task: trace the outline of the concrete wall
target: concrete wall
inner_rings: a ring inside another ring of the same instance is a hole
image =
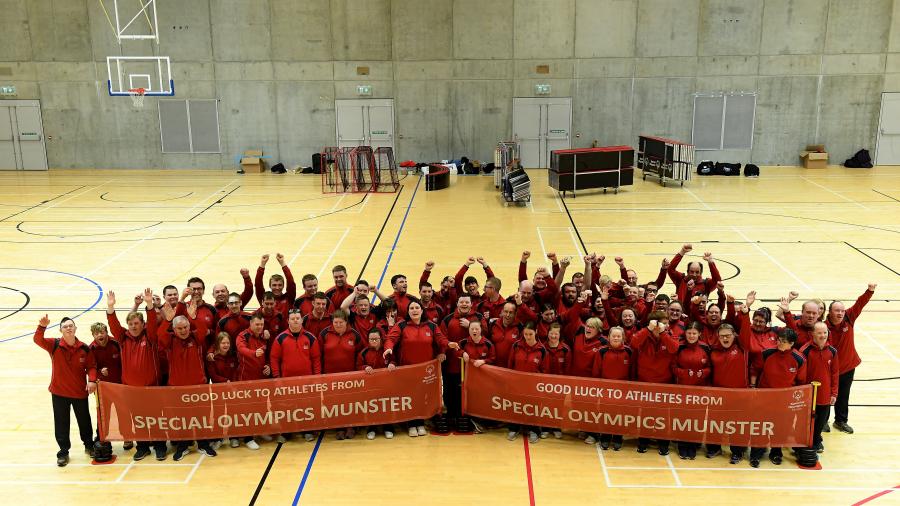
[[[335,141],[334,99],[355,98],[357,84],[372,84],[374,97],[395,99],[397,157],[426,160],[464,156],[489,160],[494,143],[511,135],[512,97],[532,96],[535,83],[551,83],[553,96],[573,96],[574,145],[635,143],[640,132],[690,140],[693,93],[716,91],[757,91],[758,99],[753,153],[721,154],[762,164],[796,164],[798,151],[807,143],[826,143],[834,161],[841,161],[860,148],[874,149],[882,91],[900,91],[900,0],[158,0],[161,43],[133,42],[119,48],[100,3],[92,0],[0,0],[0,84],[16,84],[19,99],[41,99],[51,167],[92,167],[229,168],[242,149],[259,148],[288,165],[309,164],[310,154]],[[160,151],[156,100],[148,97],[146,109],[135,110],[128,99],[107,97],[105,56],[126,54],[158,54],[172,57],[178,97],[220,99],[221,155],[163,155]],[[358,66],[369,66],[369,75],[356,75]],[[537,74],[536,66],[548,65],[550,74]]]

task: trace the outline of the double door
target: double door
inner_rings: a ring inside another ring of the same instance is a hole
[[[338,147],[372,146],[373,150],[379,147],[389,147],[394,148],[394,122],[393,99],[352,99],[350,100],[337,100],[335,104],[336,109],[337,143]]]
[[[38,100],[5,100],[0,102],[0,170],[47,170],[47,161],[42,126],[40,104]]]
[[[514,98],[513,109],[513,138],[519,142],[521,163],[524,168],[550,168],[550,151],[571,148],[571,140],[570,136],[572,112],[572,103],[571,98]]]

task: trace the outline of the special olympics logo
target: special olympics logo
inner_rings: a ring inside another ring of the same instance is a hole
[[[434,366],[432,365],[428,365],[426,368],[426,372],[429,376],[433,374],[434,372]]]
[[[798,390],[793,393],[793,397],[796,401],[800,401],[803,395],[801,391],[799,390]]]

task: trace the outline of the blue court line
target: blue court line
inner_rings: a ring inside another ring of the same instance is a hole
[[[407,208],[392,246],[378,282],[376,286],[380,289],[384,279],[393,255],[399,241],[399,239],[404,227],[419,186],[420,186],[423,175],[420,175],[413,193],[408,204]],[[373,295],[372,301],[374,302],[375,296]]]
[[[302,478],[301,482],[299,485],[291,506],[297,506],[301,495],[304,489],[313,464],[325,434],[324,430],[319,433],[319,435],[316,444],[310,457]]]
[[[422,176],[420,176],[406,210],[385,265],[377,286],[380,287],[382,283],[404,227],[418,188],[421,183]],[[292,506],[297,506],[298,503],[306,484],[309,475],[321,443],[324,437],[325,431],[321,431],[315,447],[310,457],[301,481],[296,492]]]
[[[83,309],[80,313],[70,318],[76,319],[92,310],[101,302],[104,292],[100,284],[89,278],[77,274],[60,271],[41,269],[15,268],[9,268],[3,267],[2,270],[9,270],[30,271],[45,272],[64,275],[78,278],[87,281],[95,286],[98,290],[98,294],[97,298],[90,307]],[[27,336],[32,336],[34,332],[31,332],[17,336],[3,339],[0,339],[0,343],[4,343]],[[60,324],[55,324],[48,327],[48,329],[58,327]]]

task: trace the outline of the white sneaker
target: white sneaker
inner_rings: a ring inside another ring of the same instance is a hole
[[[416,427],[417,432],[418,436],[424,436],[428,434],[424,425],[421,425]]]
[[[283,444],[287,442],[287,439],[282,435],[278,435],[275,440],[276,440],[277,443],[279,443]]]
[[[528,437],[528,441],[533,444],[538,442],[539,440],[539,435],[535,432],[529,432]]]
[[[391,431],[385,431],[384,434],[385,438],[388,439],[393,439],[394,435],[395,434]]]
[[[374,440],[376,436],[376,432],[374,431],[369,431],[368,433],[367,431],[366,438],[369,440]]]
[[[410,427],[408,431],[409,436],[412,437],[416,437],[418,436],[418,432],[416,427]]]
[[[234,438],[230,439],[230,444],[231,448],[238,448],[240,444],[240,442],[237,438]]]
[[[588,435],[584,440],[584,443],[587,444],[594,444],[596,443],[596,439],[592,436]]]
[[[259,437],[265,442],[269,442],[273,441],[273,437],[269,435],[263,435]]]
[[[303,437],[307,442],[311,442],[315,440],[315,435],[312,433],[304,433]]]
[[[516,438],[518,434],[518,432],[512,431],[508,431],[507,438],[510,441],[514,441]]]
[[[554,437],[557,439],[562,439],[563,435],[562,431],[558,430],[554,430],[553,433]]]
[[[547,439],[549,436],[549,432],[545,431],[541,431],[540,434],[540,439]]]
[[[259,444],[254,440],[252,440],[246,443],[246,447],[252,450],[259,450],[260,448]]]

